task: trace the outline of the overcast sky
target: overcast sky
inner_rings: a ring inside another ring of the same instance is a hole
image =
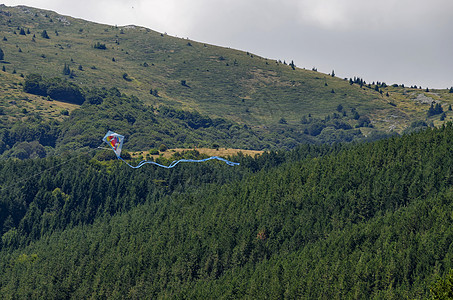
[[[68,0],[10,0],[2,2],[7,6],[23,5],[52,10],[62,14],[111,25],[139,25],[161,32],[206,43],[247,51],[266,58],[293,61],[298,67],[310,69],[315,66],[320,72],[329,73],[333,70],[338,77],[360,77],[369,82],[377,81],[434,88],[445,88],[453,86],[453,1],[449,0],[246,0]]]

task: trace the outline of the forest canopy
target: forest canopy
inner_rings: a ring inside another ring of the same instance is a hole
[[[2,230],[0,268],[5,271],[0,280],[0,291],[3,296],[36,297],[89,297],[94,293],[108,297],[127,295],[134,297],[191,297],[214,298],[225,296],[237,298],[260,298],[271,295],[276,298],[381,298],[392,299],[429,297],[431,288],[440,276],[445,275],[453,268],[451,257],[453,178],[451,174],[453,125],[439,129],[428,129],[409,135],[356,145],[316,146],[300,146],[291,151],[268,152],[255,158],[240,156],[229,158],[242,164],[232,168],[214,160],[205,164],[180,165],[172,170],[150,167],[133,170],[115,161],[97,160],[95,154],[0,162],[2,181],[0,196]]]

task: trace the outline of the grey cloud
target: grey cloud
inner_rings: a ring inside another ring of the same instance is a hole
[[[359,76],[368,81],[381,81],[442,88],[453,86],[452,71],[453,63],[450,54],[453,43],[450,31],[453,26],[453,20],[449,15],[453,8],[453,2],[449,0],[416,1],[402,0],[363,1],[359,0],[250,0],[246,1],[240,0],[102,0],[98,1],[82,0],[76,2],[67,0],[23,0],[20,4],[50,9],[66,14],[98,22],[118,25],[135,24],[182,37],[187,37],[203,42],[249,51],[271,59],[293,60],[301,67],[309,68],[316,66],[318,70],[327,73],[334,69],[336,74],[341,77]],[[5,5],[19,5],[18,1],[5,1]]]

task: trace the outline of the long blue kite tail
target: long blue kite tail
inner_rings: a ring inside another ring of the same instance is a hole
[[[204,159],[199,160],[187,159],[183,159],[174,161],[168,166],[163,165],[152,161],[142,160],[137,166],[133,166],[128,163],[120,156],[122,147],[124,140],[124,136],[109,130],[105,136],[104,135],[103,141],[109,145],[115,153],[118,159],[122,160],[125,163],[130,167],[136,169],[146,164],[153,164],[160,167],[169,169],[175,167],[178,163],[183,162],[196,162],[194,163],[202,162],[214,159],[218,160],[223,161],[228,165],[233,166],[239,165],[239,163],[232,162],[220,157],[214,156]]]
[[[140,168],[141,167],[146,164],[152,164],[160,167],[169,169],[175,167],[178,163],[183,162],[192,162],[196,163],[203,162],[214,159],[219,160],[225,162],[227,165],[232,166],[236,166],[240,164],[238,163],[229,161],[225,159],[220,157],[214,156],[204,159],[199,160],[189,159],[183,159],[175,161],[173,161],[170,165],[166,166],[153,161],[149,161],[145,160],[141,161],[137,166],[134,166],[125,161],[124,159],[119,156],[118,155],[118,159],[122,160],[125,163],[130,167],[136,169]]]

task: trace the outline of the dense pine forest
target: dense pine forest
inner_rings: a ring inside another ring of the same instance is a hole
[[[182,164],[170,170],[147,166],[135,171],[115,160],[98,160],[99,150],[82,154],[21,161],[9,160],[1,162],[1,219],[0,292],[4,298],[230,298],[425,299],[432,296],[430,288],[442,285],[440,280],[453,268],[452,238],[453,125],[369,143],[328,146],[300,146],[291,151],[268,152],[254,158],[243,156],[230,157],[242,165],[235,167],[212,161],[204,164]]]

